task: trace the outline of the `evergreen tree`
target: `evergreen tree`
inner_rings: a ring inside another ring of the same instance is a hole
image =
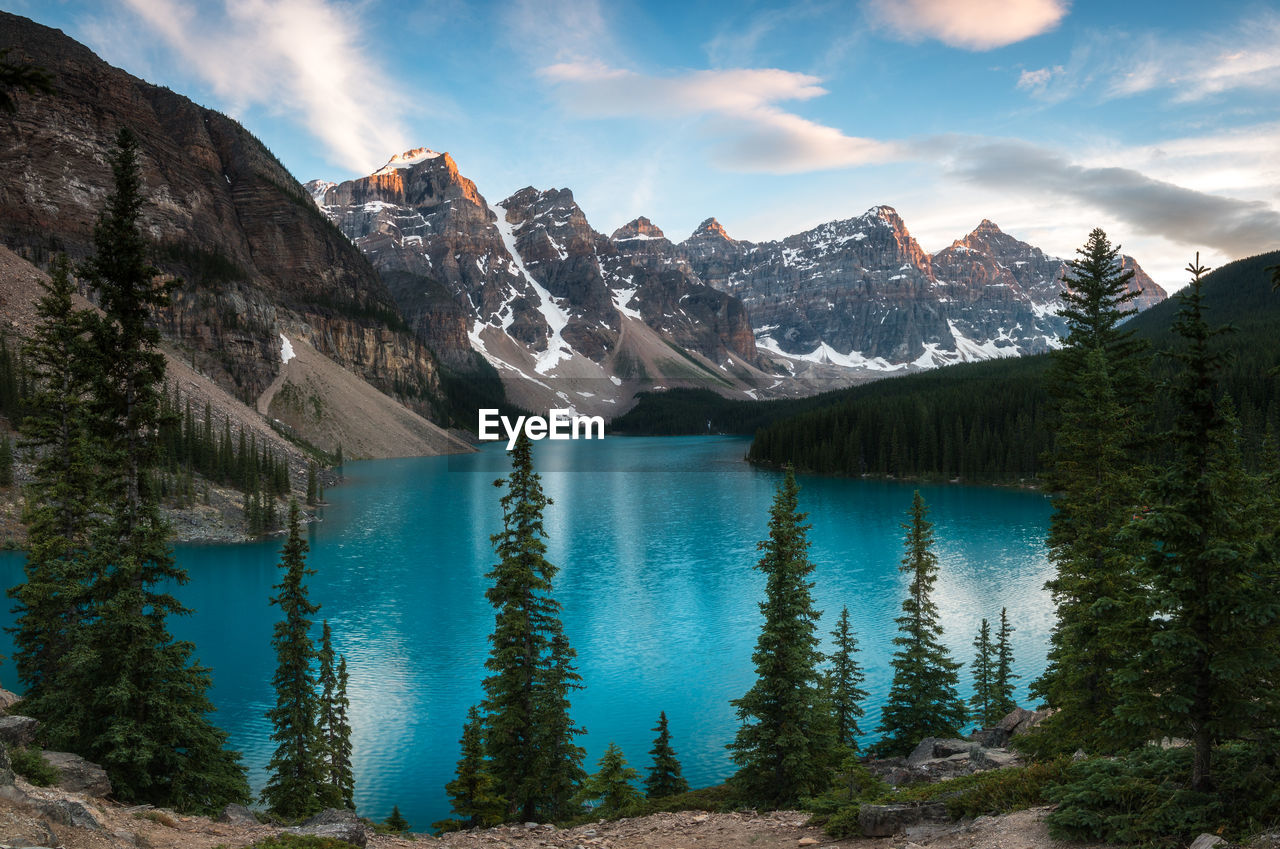
[[[937,559],[932,550],[933,526],[927,519],[927,508],[918,490],[914,496],[909,523],[904,524],[906,552],[900,570],[911,576],[908,594],[902,605],[903,615],[896,618],[900,634],[892,641],[897,648],[892,659],[894,674],[887,704],[883,707],[880,731],[886,736],[878,746],[884,753],[897,755],[909,753],[919,741],[927,737],[958,737],[966,716],[965,708],[956,692],[960,664],[953,661],[941,641],[942,629],[938,622],[938,610],[930,595],[937,577]]]
[[[836,725],[836,743],[854,751],[859,749],[857,738],[862,733],[856,721],[865,715],[861,702],[867,697],[867,692],[860,687],[865,679],[864,671],[856,659],[857,647],[856,635],[851,628],[848,606],[842,609],[837,626],[832,632],[835,650],[829,657],[831,664],[825,675],[826,691],[831,704]]]
[[[986,728],[1005,715],[998,712],[995,706],[996,646],[992,643],[989,621],[984,618],[973,644],[976,653],[971,668],[973,675],[974,691],[970,700],[973,720],[981,727]]]
[[[341,796],[345,807],[354,811],[354,779],[350,721],[348,715],[349,701],[348,692],[349,676],[345,654],[338,657],[337,686],[335,694],[334,725],[334,733],[330,755],[332,770],[331,774],[341,791]]]
[[[579,792],[579,800],[591,805],[592,815],[607,818],[616,818],[633,814],[643,802],[644,796],[632,783],[640,778],[638,771],[628,766],[622,751],[615,743],[610,742],[598,765],[598,771],[584,781]]]
[[[1143,543],[1142,581],[1150,588],[1142,621],[1146,630],[1134,661],[1124,670],[1120,716],[1144,737],[1173,736],[1190,740],[1194,748],[1191,790],[1211,791],[1213,744],[1242,736],[1264,725],[1273,726],[1280,678],[1280,643],[1276,642],[1280,609],[1280,570],[1275,551],[1263,543],[1274,517],[1256,479],[1245,473],[1239,450],[1238,423],[1229,404],[1218,401],[1217,383],[1225,358],[1211,343],[1217,332],[1206,321],[1198,260],[1188,267],[1193,282],[1179,296],[1181,306],[1173,328],[1183,347],[1174,354],[1182,367],[1171,385],[1177,416],[1165,440],[1172,451],[1171,461],[1149,490],[1148,509],[1135,520],[1135,534]]]
[[[478,709],[473,705],[469,710],[460,741],[461,757],[457,763],[455,779],[446,785],[446,791],[450,797],[452,810],[463,827],[475,828],[495,825],[504,819],[506,804],[497,794],[496,782],[488,767],[483,738],[483,723]]]
[[[654,747],[649,753],[653,758],[653,764],[649,769],[644,784],[648,798],[659,798],[672,796],[690,791],[689,785],[682,775],[681,766],[671,745],[667,718],[665,712],[661,710],[657,726],[653,730],[658,733],[654,743]]]
[[[410,825],[399,810],[398,805],[394,805],[391,813],[384,822],[385,826],[393,832],[403,834],[409,831]]]
[[[808,557],[806,514],[798,512],[798,487],[793,470],[788,469],[771,507],[768,539],[757,544],[763,554],[756,567],[766,575],[766,600],[759,605],[764,619],[753,657],[758,679],[745,695],[732,703],[742,724],[729,748],[739,769],[731,781],[745,800],[761,807],[783,808],[797,804],[801,798],[819,795],[829,784],[836,734],[830,708],[824,697],[819,667],[821,659],[816,633],[819,614],[814,608],[809,577],[814,568]]]
[[[0,112],[12,114],[17,111],[17,104],[13,97],[12,91],[20,89],[29,95],[42,94],[53,94],[55,90],[49,72],[42,67],[29,63],[21,63],[10,61],[8,55],[12,48],[2,48],[0,52]]]
[[[72,646],[80,644],[86,612],[90,562],[88,545],[100,516],[97,506],[97,444],[90,432],[86,398],[91,350],[87,336],[89,311],[74,309],[72,299],[75,290],[66,256],[58,255],[52,263],[50,280],[36,306],[37,322],[24,350],[33,372],[34,386],[20,433],[36,459],[32,481],[26,486],[26,520],[29,529],[25,581],[9,590],[15,609],[15,663],[20,680],[26,685],[23,709],[42,721],[47,741],[68,748],[80,742],[82,701],[73,689],[55,682],[68,665]]]
[[[160,407],[165,365],[151,311],[167,304],[169,286],[156,281],[157,272],[147,260],[147,243],[138,223],[142,202],[136,141],[128,130],[121,130],[112,159],[114,186],[93,235],[94,253],[80,269],[83,276],[98,292],[102,315],[87,321],[93,354],[88,410],[97,461],[92,509],[104,517],[92,527],[85,594],[86,614],[58,681],[79,701],[69,713],[51,718],[51,729],[68,748],[104,766],[119,799],[208,812],[247,797],[247,785],[238,754],[225,750],[226,734],[208,722],[210,671],[191,661],[192,644],[174,640],[164,624],[169,615],[188,613],[168,590],[187,581],[186,573],[174,563],[153,482],[159,430],[163,422]]]
[[[284,618],[275,625],[272,643],[278,661],[272,683],[276,692],[276,706],[266,712],[273,726],[272,740],[278,745],[268,765],[269,778],[260,798],[274,815],[291,820],[301,819],[320,810],[322,806],[318,793],[326,777],[323,760],[324,744],[317,732],[318,707],[312,663],[316,654],[310,635],[311,617],[320,608],[309,601],[305,577],[316,574],[304,564],[308,546],[301,533],[300,512],[295,500],[290,506],[288,536],[282,550],[280,566],[285,572],[270,603],[279,606]]]
[[[6,434],[0,441],[0,487],[8,487],[14,484],[14,460],[12,439]]]
[[[558,569],[546,559],[542,511],[550,504],[533,469],[531,442],[522,435],[510,452],[512,469],[508,477],[494,483],[508,489],[500,501],[503,512],[503,530],[492,538],[499,561],[487,575],[494,582],[485,595],[496,610],[487,669],[491,672],[484,682],[485,743],[491,772],[497,782],[496,791],[508,803],[507,817],[524,821],[554,818],[569,801],[564,792],[580,779],[582,750],[571,742],[579,732],[568,716],[568,694],[578,678],[571,665],[573,653],[560,628],[559,605],[551,595],[553,578]]]
[[[996,642],[996,661],[994,669],[993,692],[993,710],[997,720],[1003,718],[1017,708],[1017,703],[1014,697],[1014,679],[1021,677],[1012,671],[1013,658],[1010,638],[1015,628],[1008,622],[1007,609],[1002,606],[1000,624]]]
[[[1116,672],[1125,660],[1137,609],[1136,551],[1121,530],[1134,510],[1146,473],[1140,461],[1149,427],[1150,362],[1145,345],[1121,324],[1134,310],[1126,306],[1136,295],[1129,287],[1132,271],[1123,271],[1118,247],[1112,247],[1101,230],[1095,230],[1070,266],[1062,313],[1069,326],[1064,348],[1054,354],[1048,382],[1057,426],[1045,481],[1056,497],[1048,544],[1056,575],[1047,585],[1057,606],[1057,621],[1051,636],[1046,671],[1031,687],[1055,711],[1043,728],[1066,751],[1082,748],[1092,751],[1115,751],[1141,742],[1113,720],[1117,703]]]
[[[317,468],[314,462],[308,463],[307,476],[306,499],[307,505],[315,505],[318,501],[317,478]]]
[[[321,646],[317,654],[319,665],[317,680],[320,690],[318,705],[317,732],[321,745],[321,757],[324,782],[319,791],[321,806],[325,808],[353,808],[353,790],[349,757],[344,759],[344,745],[349,749],[350,728],[346,718],[347,701],[344,682],[340,682],[333,649],[331,629],[326,619],[322,626]]]

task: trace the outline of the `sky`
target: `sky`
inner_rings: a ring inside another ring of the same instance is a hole
[[[1186,284],[1184,268],[1197,252],[1208,266],[1280,247],[1280,2],[1025,0],[894,0],[767,2],[556,0],[394,2],[387,0],[8,0],[6,8],[63,30],[118,67],[236,117],[300,179],[344,180],[369,174],[398,152],[420,146],[448,152],[491,204],[526,186],[571,189],[594,228],[606,234],[642,214],[680,242],[705,218],[716,216],[733,238],[770,241],[883,204],[895,207],[924,249],[935,253],[985,219],[1056,256],[1072,256],[1093,227],[1101,227],[1168,290]]]

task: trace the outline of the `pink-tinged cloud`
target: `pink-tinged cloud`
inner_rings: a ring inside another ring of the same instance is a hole
[[[594,118],[702,119],[702,129],[710,141],[714,164],[727,170],[781,174],[845,168],[891,160],[899,155],[894,144],[846,135],[841,130],[812,121],[778,107],[779,102],[808,100],[827,94],[818,77],[779,69],[741,69],[697,71],[669,77],[650,76],[594,63],[562,63],[543,68],[539,75],[552,84],[565,109],[579,116]]]
[[[171,0],[125,0],[126,5],[234,111],[253,105],[295,117],[323,146],[332,162],[365,174],[387,158],[387,152],[405,149],[407,137],[389,106],[408,105],[385,74],[381,73],[360,44],[360,22],[352,11],[321,0],[234,0],[192,6]]]
[[[869,0],[868,11],[874,22],[904,40],[912,42],[934,39],[953,47],[982,51],[1004,46],[1030,38],[1053,29],[1067,13],[1069,4],[1064,0]]]

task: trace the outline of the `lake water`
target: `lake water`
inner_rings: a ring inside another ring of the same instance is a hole
[[[643,774],[658,712],[665,709],[686,776],[695,787],[721,781],[732,771],[725,749],[737,726],[729,701],[743,694],[754,679],[750,658],[759,626],[764,577],[753,569],[779,475],[742,462],[750,441],[740,438],[611,438],[598,442],[537,443],[534,458],[553,503],[545,513],[550,559],[561,568],[554,588],[585,687],[573,697],[573,718],[585,728],[589,771],[611,740]],[[480,697],[493,613],[483,594],[494,558],[488,537],[500,527],[499,491],[492,484],[508,467],[500,445],[473,455],[350,463],[310,533],[311,597],[332,625],[336,650],[348,656],[358,808],[362,814],[381,820],[395,803],[418,830],[449,814],[443,785],[452,778],[464,714]],[[1042,670],[1053,608],[1042,586],[1051,574],[1043,546],[1051,509],[1047,497],[1025,491],[955,486],[920,487],[931,511],[941,569],[935,596],[954,658],[968,663],[980,619],[998,620],[1001,605],[1009,607],[1021,702],[1028,683]],[[279,539],[235,546],[179,546],[175,553],[192,578],[177,594],[196,614],[171,623],[175,635],[195,642],[199,659],[213,670],[216,719],[244,755],[255,791],[261,788],[271,749],[265,711],[273,702],[271,632],[278,611],[267,605],[278,571]],[[890,482],[802,477],[801,507],[810,514],[814,589],[825,638],[845,604],[850,608],[870,691],[864,730],[873,732],[890,682],[888,659],[907,578],[898,572],[905,518],[915,486]],[[7,587],[21,580],[21,555],[9,553],[0,558],[0,579]],[[12,664],[0,665],[0,683],[16,690]],[[0,653],[12,654],[7,633],[0,641]]]

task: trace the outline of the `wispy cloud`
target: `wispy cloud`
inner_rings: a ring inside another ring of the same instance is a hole
[[[870,0],[867,8],[872,21],[904,40],[911,42],[934,39],[950,46],[972,50],[988,50],[1024,40],[1053,29],[1068,12],[1068,3],[1064,0]]]
[[[257,106],[296,120],[325,147],[329,161],[360,173],[368,172],[408,145],[408,137],[396,115],[410,103],[361,43],[361,22],[353,10],[325,0],[226,0],[221,4],[201,4],[197,7],[172,0],[124,0],[125,4],[234,112]]]
[[[1068,199],[1103,212],[1143,234],[1159,236],[1179,245],[1212,248],[1234,258],[1277,248],[1280,243],[1280,212],[1266,202],[1234,198],[1193,189],[1153,178],[1133,168],[1079,165],[1060,153],[1019,141],[943,138],[920,143],[921,152],[943,153],[951,175],[988,189],[1001,189],[1022,194],[1041,193],[1048,199]]]
[[[516,0],[503,11],[502,22],[510,46],[540,63],[592,61],[601,56],[618,56],[620,50],[599,0]]]
[[[841,130],[812,121],[778,107],[779,102],[807,100],[827,94],[818,77],[779,69],[743,69],[688,72],[677,76],[652,76],[593,63],[560,63],[542,69],[539,74],[553,85],[567,111],[586,117],[670,119],[675,116],[705,119],[702,127],[712,140],[714,163],[729,170],[783,174],[841,168],[886,161],[899,155],[894,144],[846,135]]]
[[[1165,92],[1174,103],[1192,103],[1231,91],[1280,91],[1280,14],[1272,12],[1253,15],[1228,29],[1199,36],[1195,41],[1149,33],[1141,35],[1112,31],[1091,33],[1073,48],[1069,60],[1061,65],[1022,71],[1017,86],[1043,101],[1058,102],[1090,92],[1104,100],[1123,98],[1151,92]]]

